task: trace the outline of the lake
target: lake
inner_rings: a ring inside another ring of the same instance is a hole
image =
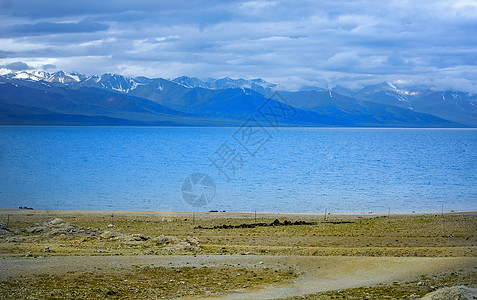
[[[139,210],[170,211],[203,211],[214,210],[237,211],[322,213],[325,209],[329,212],[378,212],[417,211],[477,211],[477,129],[385,129],[363,128],[275,128],[270,127],[214,128],[160,127],[72,127],[0,126],[0,208],[32,207],[38,209]],[[190,195],[205,195],[206,201],[190,205]],[[197,182],[204,177],[208,181]]]

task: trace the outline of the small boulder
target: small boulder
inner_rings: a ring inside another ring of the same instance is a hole
[[[477,299],[477,288],[469,288],[465,286],[455,286],[453,287],[443,288],[428,294],[420,299],[427,300],[446,300],[450,299],[469,300]]]
[[[13,235],[13,232],[11,232],[8,226],[5,222],[0,222],[0,236],[9,236]]]

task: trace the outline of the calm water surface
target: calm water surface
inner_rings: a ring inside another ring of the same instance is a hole
[[[266,128],[254,136],[246,136],[235,128],[166,128],[134,127],[37,127],[3,126],[0,130],[0,208],[27,206],[39,209],[84,209],[206,211],[211,210],[281,212],[321,212],[325,209],[332,212],[365,211],[440,211],[442,206],[447,210],[477,210],[477,129],[357,129],[335,128]],[[188,205],[182,198],[181,187],[185,177],[196,172],[207,174],[215,181],[216,195],[207,206],[197,208]],[[210,162],[225,166],[221,171]]]

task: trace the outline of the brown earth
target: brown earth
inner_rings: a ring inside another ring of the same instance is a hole
[[[48,297],[67,298],[85,298],[122,297],[137,298],[212,297],[246,299],[268,299],[301,296],[318,299],[365,297],[372,299],[400,299],[432,292],[431,284],[417,286],[418,281],[431,275],[433,288],[449,286],[456,284],[476,285],[477,253],[477,214],[365,216],[330,216],[325,222],[322,216],[298,215],[258,214],[219,213],[133,212],[0,210],[0,255],[0,287],[2,298]],[[61,277],[64,285],[54,285]],[[267,226],[248,226],[259,222]],[[170,280],[177,282],[184,284],[171,284]],[[129,278],[125,286],[123,278]],[[52,289],[53,296],[47,293]]]

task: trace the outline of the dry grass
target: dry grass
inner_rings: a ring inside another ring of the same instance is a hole
[[[94,272],[78,272],[61,275],[51,274],[45,274],[11,279],[0,282],[0,299],[25,299],[29,298],[52,299],[99,299],[104,297],[121,299],[126,298],[132,299],[173,298],[188,296],[219,294],[238,289],[262,286],[278,282],[285,282],[295,277],[292,271],[276,270],[265,268],[243,268],[230,266],[214,267],[191,267],[171,268],[148,266],[138,266],[133,269],[118,269],[98,270]]]
[[[81,212],[15,211],[0,210],[0,221],[6,221],[9,214],[9,223],[13,236],[0,236],[0,257],[25,256],[28,252],[30,256],[115,255],[168,254],[163,248],[146,240],[106,239],[95,236],[73,234],[47,237],[41,234],[28,234],[27,229],[40,222],[57,216],[77,226],[126,235],[139,234],[152,238],[164,235],[183,240],[192,235],[200,240],[201,247],[181,254],[315,255],[354,256],[425,256],[432,257],[455,256],[477,256],[477,214],[421,215],[381,217],[333,217],[326,222],[319,216],[259,215],[257,222],[271,223],[276,219],[281,220],[316,222],[314,225],[272,226],[249,228],[217,229],[204,229],[199,227],[247,224],[256,222],[252,214],[214,213],[196,213],[194,217],[189,213],[123,213],[117,212],[112,219],[108,212]],[[0,282],[1,299],[31,298],[54,299],[96,299],[105,297],[142,299],[151,298],[171,298],[192,295],[206,295],[288,281],[296,276],[288,270],[232,266],[168,268],[153,266],[122,269],[109,269],[86,273],[29,275],[13,278]],[[410,299],[431,291],[430,286],[445,286],[457,284],[477,285],[475,268],[423,279],[427,285],[419,285],[415,282],[400,283],[322,293],[306,296],[310,299]],[[43,252],[46,245],[54,252]],[[115,227],[108,227],[113,222]]]
[[[271,216],[261,217],[256,221],[270,223],[276,218],[282,220],[304,220],[317,222],[317,225],[304,225],[223,229],[198,229],[199,226],[207,227],[253,223],[254,219],[249,216],[222,213],[218,214],[208,213],[197,214],[193,223],[191,216],[167,216],[152,213],[145,216],[123,215],[114,215],[114,229],[106,226],[111,223],[111,215],[105,214],[72,213],[60,215],[46,212],[14,215],[10,217],[10,226],[13,231],[19,232],[38,222],[57,216],[82,227],[114,231],[127,234],[142,234],[152,237],[167,235],[183,238],[192,235],[200,240],[203,254],[274,254],[297,255],[341,255],[364,256],[427,256],[431,257],[454,256],[477,256],[477,214],[470,214],[437,216],[433,215],[411,216],[373,217],[362,218],[354,217],[331,219],[335,221],[348,221],[352,223],[324,223],[321,217],[305,216]],[[31,251],[33,255],[45,255],[42,251],[46,245],[56,252],[46,255],[97,255],[98,250],[107,255],[122,254],[127,255],[144,254],[151,250],[150,244],[139,242],[104,241],[96,238],[86,237],[76,238],[66,237],[47,240],[31,237],[27,239],[15,238],[6,239],[0,237],[0,254],[4,256],[23,255]]]

